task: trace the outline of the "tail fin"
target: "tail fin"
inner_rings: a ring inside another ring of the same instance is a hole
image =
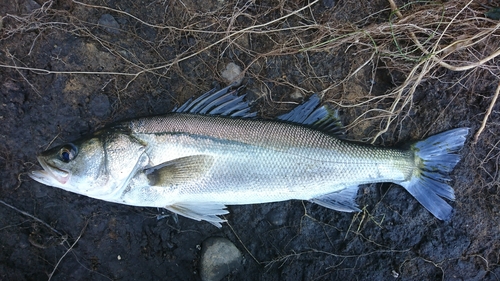
[[[415,163],[416,167],[409,181],[399,183],[411,194],[430,212],[436,217],[441,220],[449,220],[451,216],[452,208],[443,198],[454,200],[455,198],[453,189],[446,182],[450,180],[448,175],[460,160],[460,155],[455,153],[463,147],[469,128],[457,128],[430,137],[414,144],[411,148],[415,155]]]

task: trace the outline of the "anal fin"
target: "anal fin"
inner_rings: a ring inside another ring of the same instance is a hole
[[[311,202],[315,203],[324,207],[344,212],[355,212],[360,211],[355,201],[359,187],[357,185],[353,186],[349,186],[346,188],[336,192],[326,194],[309,200]]]
[[[214,225],[219,228],[223,225],[220,224],[227,221],[217,216],[227,214],[230,212],[225,209],[227,207],[221,203],[196,203],[178,203],[164,207],[168,210],[177,214],[199,221],[204,220]]]
[[[194,155],[175,159],[144,170],[144,172],[148,179],[151,186],[170,186],[184,183],[190,181],[196,180],[205,175],[212,165],[214,161],[212,156],[206,155]]]

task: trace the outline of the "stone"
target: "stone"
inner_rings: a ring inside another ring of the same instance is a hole
[[[103,94],[99,94],[94,96],[90,99],[89,105],[92,115],[96,116],[97,117],[106,117],[110,114],[111,110],[111,105],[109,100],[107,96]]]
[[[200,276],[203,281],[218,281],[220,280],[230,273],[238,270],[241,266],[243,258],[242,254],[230,240],[220,237],[211,237],[203,242],[201,251],[200,270]]]
[[[226,68],[222,71],[221,76],[230,84],[234,83],[236,87],[237,86],[240,85],[243,79],[243,77],[241,67],[232,62],[231,62],[227,64]]]
[[[112,34],[119,34],[120,32],[120,26],[119,24],[112,15],[108,14],[103,14],[100,18],[98,22],[99,25],[104,28],[105,31]]]

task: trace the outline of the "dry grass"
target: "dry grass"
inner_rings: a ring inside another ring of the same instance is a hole
[[[16,69],[22,75],[28,71],[42,75],[52,74],[71,75],[105,75],[114,78],[118,93],[126,93],[132,83],[154,83],[154,79],[169,79],[174,72],[192,87],[199,87],[192,77],[186,76],[182,63],[195,61],[215,75],[215,80],[224,80],[218,75],[221,65],[227,62],[229,52],[233,61],[242,66],[246,77],[254,81],[256,89],[271,100],[272,85],[283,86],[303,94],[319,92],[331,98],[330,102],[347,109],[361,107],[364,111],[347,128],[351,128],[367,121],[379,128],[372,137],[372,142],[386,132],[395,120],[403,121],[412,106],[413,95],[422,81],[439,78],[443,69],[462,73],[463,79],[458,79],[465,89],[473,89],[475,81],[475,73],[489,73],[491,80],[499,80],[500,69],[497,58],[500,54],[499,32],[500,22],[484,17],[485,8],[471,1],[452,1],[442,4],[430,2],[413,2],[399,7],[391,0],[387,4],[387,8],[352,23],[341,21],[332,17],[319,20],[314,17],[313,10],[320,5],[317,0],[303,6],[281,3],[269,9],[258,7],[251,3],[221,6],[210,12],[195,12],[188,2],[178,7],[165,6],[165,10],[180,15],[182,22],[173,22],[167,17],[143,17],[121,9],[72,1],[70,11],[54,8],[54,1],[48,1],[41,7],[24,16],[6,15],[3,19],[2,41],[11,40],[35,31],[37,35],[31,38],[28,58],[41,38],[55,32],[68,32],[80,37],[85,37],[115,60],[115,64],[98,69],[84,70],[73,65],[50,70],[30,63],[28,59],[14,55],[7,48],[0,67]],[[123,27],[122,34],[125,40],[113,40],[99,29],[95,14],[110,13],[129,22],[131,26],[150,29],[157,33],[155,41],[147,40],[138,31]],[[327,57],[333,54],[345,54],[351,68],[341,79],[328,77],[318,68],[316,58],[318,53]],[[295,83],[284,70],[282,77],[270,76],[265,70],[270,62],[292,61],[304,83]],[[373,93],[373,85],[366,81],[375,81],[375,74],[381,67],[388,70],[395,87],[384,93]],[[177,45],[183,37],[194,42],[169,58],[164,56],[164,48]],[[338,95],[342,90],[363,82],[365,92],[353,97]],[[133,48],[147,48],[142,55]],[[36,86],[32,85],[32,89],[40,95]]]

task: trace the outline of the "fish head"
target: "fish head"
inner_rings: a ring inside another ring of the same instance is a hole
[[[57,146],[41,153],[37,157],[38,161],[43,169],[30,172],[30,178],[43,184],[63,189],[72,192],[111,202],[118,192],[125,187],[135,172],[144,161],[144,145],[128,135],[114,132],[103,133],[99,132],[92,136],[78,141]]]
[[[36,157],[43,169],[30,172],[30,177],[43,184],[79,193],[78,191],[82,185],[88,185],[98,180],[102,173],[101,168],[105,158],[105,154],[98,138],[90,138],[84,140],[57,146],[43,152]]]

